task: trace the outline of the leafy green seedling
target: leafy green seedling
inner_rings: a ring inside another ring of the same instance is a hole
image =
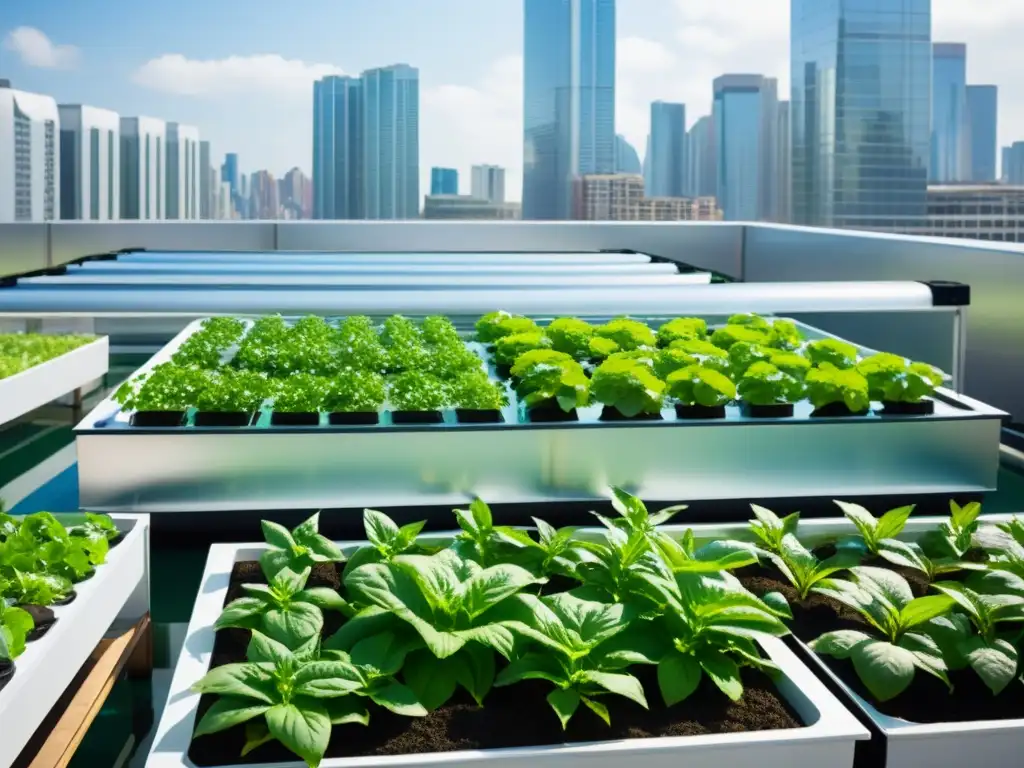
[[[804,391],[803,381],[788,374],[768,362],[756,362],[750,366],[740,379],[737,386],[737,391],[743,401],[752,405],[761,406],[795,403],[803,397]]]
[[[657,332],[657,343],[663,347],[668,347],[673,341],[688,340],[704,340],[707,335],[707,324],[704,319],[692,317],[681,317],[666,322],[660,326]]]
[[[31,615],[25,610],[7,604],[5,600],[0,599],[0,659],[12,660],[18,657],[25,649],[27,636],[34,628],[34,623]]]
[[[500,687],[531,679],[545,680],[556,686],[546,698],[565,729],[581,703],[610,725],[609,711],[598,699],[609,694],[623,696],[647,709],[647,702],[640,682],[631,674],[621,671],[621,664],[600,657],[600,645],[627,629],[635,615],[628,606],[583,600],[566,593],[543,598],[524,594],[516,597],[508,625],[518,634],[532,641],[541,648],[523,653],[498,674],[495,686]]]
[[[540,552],[536,542],[525,531],[505,526],[494,526],[492,513],[488,505],[481,499],[475,499],[467,509],[453,509],[460,531],[452,548],[459,556],[476,562],[485,567],[501,562],[510,562],[526,567],[539,560]]]
[[[888,539],[880,542],[879,551],[880,556],[895,565],[909,568],[919,571],[924,574],[930,583],[935,582],[938,577],[945,574],[963,571],[979,571],[988,569],[985,564],[959,560],[951,557],[933,558],[929,557],[917,543],[900,541],[895,539]]]
[[[649,326],[642,322],[628,318],[618,318],[598,327],[593,332],[598,336],[615,342],[621,351],[629,351],[638,349],[642,347],[654,347],[656,343],[656,336]]]
[[[930,553],[938,557],[961,559],[972,549],[974,536],[979,526],[979,518],[982,508],[981,503],[973,502],[961,506],[954,500],[950,500],[950,517],[942,522],[936,530],[929,531],[922,539],[922,546]]]
[[[538,518],[533,518],[538,534],[538,547],[542,553],[542,559],[539,566],[540,573],[545,577],[557,575],[573,578],[579,578],[577,570],[581,557],[585,557],[579,539],[573,538],[578,528],[568,527],[558,529]]]
[[[594,398],[606,406],[615,408],[623,417],[634,417],[641,414],[658,414],[664,403],[665,383],[656,377],[648,367],[639,361],[628,359],[613,359],[609,358],[595,369],[591,378],[591,390]]]
[[[838,369],[850,369],[856,365],[858,356],[856,347],[848,343],[835,339],[827,338],[810,342],[805,346],[804,353],[815,366],[821,366],[827,363]]]
[[[487,344],[492,344],[506,336],[523,333],[537,332],[538,328],[534,321],[523,316],[513,315],[504,311],[496,311],[483,316],[475,325],[478,341]]]
[[[85,512],[85,523],[74,526],[69,532],[74,536],[82,536],[92,539],[103,538],[110,542],[119,536],[120,532],[116,525],[108,515]]]
[[[351,613],[350,607],[338,592],[326,587],[305,588],[311,569],[307,567],[299,573],[286,568],[276,573],[270,580],[270,584],[247,584],[242,587],[248,596],[236,599],[227,605],[215,623],[215,629],[230,628],[259,629],[286,646],[294,649],[320,634],[323,626],[323,609]]]
[[[552,349],[567,354],[576,360],[587,360],[590,356],[590,345],[594,332],[594,327],[585,321],[575,318],[559,318],[554,320],[545,328],[545,332],[552,343]]]
[[[683,405],[697,405],[707,407],[716,407],[723,406],[736,399],[736,388],[732,381],[724,374],[717,371],[699,366],[693,366],[670,373],[666,381],[668,397]]]
[[[516,389],[528,408],[555,401],[566,413],[590,403],[590,381],[581,365],[564,353],[551,350],[532,350],[518,357],[510,373],[519,379]]]
[[[406,524],[400,527],[387,515],[377,510],[365,509],[363,519],[368,544],[359,548],[346,563],[344,574],[346,575],[363,564],[375,562],[391,562],[395,556],[415,550],[417,537],[422,530],[426,521],[420,521]]]
[[[391,381],[388,392],[388,398],[393,410],[402,411],[435,411],[449,404],[449,393],[446,384],[433,375],[415,370],[411,370],[394,377]]]
[[[873,555],[877,556],[881,555],[882,543],[888,540],[895,539],[904,529],[910,516],[914,509],[914,505],[903,506],[888,511],[879,518],[875,518],[870,512],[860,505],[836,500],[835,503],[841,508],[845,515],[856,527],[868,552]]]
[[[42,571],[24,571],[0,566],[0,585],[0,594],[20,605],[31,605],[48,606],[65,599],[72,593],[73,583],[66,577]],[[0,563],[4,557],[0,552]],[[46,567],[44,562],[41,567]]]
[[[260,557],[260,563],[268,579],[284,568],[299,572],[305,568],[320,563],[343,562],[345,558],[344,554],[336,544],[318,532],[319,511],[290,531],[280,524],[266,520],[260,522],[268,548]]]
[[[779,553],[769,553],[771,560],[796,590],[800,601],[806,600],[812,592],[825,593],[834,587],[835,580],[831,578],[834,574],[850,568],[859,562],[858,554],[843,550],[822,562],[792,534],[785,534],[782,539]]]
[[[780,519],[773,511],[758,505],[750,504],[756,519],[749,521],[750,530],[755,536],[766,551],[780,556],[783,551],[783,540],[788,535],[796,536],[800,513],[794,512]]]
[[[854,370],[837,368],[828,363],[823,363],[820,367],[809,370],[804,379],[807,391],[807,397],[816,410],[838,404],[845,405],[848,410],[854,413],[866,412],[871,406],[867,380]]]
[[[953,598],[944,594],[914,598],[909,585],[900,575],[890,570],[865,566],[851,570],[853,582],[834,580],[822,592],[855,610],[881,637],[858,630],[841,630],[825,633],[810,643],[810,647],[818,653],[840,659],[850,659],[859,678],[878,701],[887,701],[902,693],[912,682],[917,668],[938,678],[951,687],[947,673],[948,667],[941,648],[929,634],[929,625],[935,619],[949,613],[956,604]]]

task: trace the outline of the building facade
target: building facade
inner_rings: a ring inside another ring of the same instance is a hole
[[[487,200],[500,204],[505,202],[505,168],[494,165],[474,165],[471,169],[471,194],[474,198]]]
[[[120,168],[121,218],[132,220],[161,220],[166,218],[166,142],[167,126],[163,120],[146,117],[121,117],[120,122]]]
[[[650,134],[648,173],[645,178],[648,195],[664,197],[681,197],[687,192],[686,173],[686,113],[684,104],[655,101],[650,106]]]
[[[313,128],[313,218],[322,220],[339,219],[359,219],[363,217],[363,125],[362,82],[359,78],[330,76],[314,83]]]
[[[724,75],[714,80],[713,116],[715,133],[717,182],[716,196],[727,220],[736,221],[775,220],[777,185],[777,80],[759,75]]]
[[[697,120],[688,132],[687,141],[688,150],[687,175],[688,180],[687,189],[688,195],[696,197],[715,197],[717,193],[717,169],[713,117],[705,116]]]
[[[59,105],[60,131],[60,218],[70,220],[112,221],[120,218],[120,119],[116,112],[82,105]]]
[[[791,118],[790,101],[784,100],[778,102],[776,132],[776,150],[774,158],[775,164],[774,175],[777,181],[774,221],[781,223],[789,223],[792,219],[792,183]]]
[[[928,190],[928,214],[926,223],[922,226],[906,228],[905,234],[935,237],[964,238],[989,241],[1023,243],[1024,239],[1024,186],[993,184],[932,185]]]
[[[489,199],[472,195],[429,195],[425,197],[423,215],[423,219],[444,220],[514,220],[520,218],[521,208],[519,204],[494,201]]]
[[[966,70],[966,45],[961,43],[937,43],[933,43],[932,122],[930,180],[941,183],[966,181],[970,173],[970,153],[971,143],[967,99]]]
[[[641,176],[633,174],[603,174],[583,176],[576,180],[575,193],[576,217],[583,220],[656,221],[719,220],[723,218],[714,198],[665,197],[647,197],[644,193],[644,181]]]
[[[201,185],[200,140],[198,128],[169,121],[166,128],[166,219],[192,220],[200,218]]]
[[[524,164],[522,197],[524,219],[569,219],[573,210],[574,179],[582,175],[611,173],[615,166],[615,114],[616,0],[524,0]]]
[[[642,175],[643,171],[640,159],[636,150],[623,135],[617,134],[615,138],[615,153],[614,172],[627,174]]]
[[[286,173],[279,183],[279,203],[283,213],[288,219],[308,219],[312,218],[313,196],[312,182],[298,167],[294,167]]]
[[[997,181],[997,166],[998,88],[994,85],[967,85],[967,105],[969,121],[970,151],[970,169],[969,180],[978,184]]]
[[[201,140],[199,146],[199,218],[205,220],[212,219],[215,206],[215,191],[217,183],[215,170],[212,165],[211,146],[209,141]]]
[[[408,219],[419,217],[419,74],[416,68],[403,64],[365,71],[361,77],[363,93],[363,162],[364,218],[375,220]]]
[[[891,0],[883,5],[876,0],[791,0],[791,113],[794,223],[815,226],[894,230],[926,218],[931,125],[931,3],[920,0]]]
[[[271,220],[279,218],[279,207],[278,185],[272,174],[265,170],[260,170],[251,175],[249,187],[249,218],[261,220]]]
[[[449,168],[432,167],[431,170],[431,195],[458,195],[458,170]]]
[[[1024,185],[1024,141],[1015,142],[1009,147],[1003,149],[1003,161],[1002,178],[1005,183],[1017,186]]]
[[[60,216],[60,118],[57,103],[48,96],[12,89],[6,85],[0,88],[0,152],[5,159],[0,165],[0,222],[25,222],[54,220]]]

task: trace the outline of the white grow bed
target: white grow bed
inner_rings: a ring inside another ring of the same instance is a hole
[[[874,736],[882,741],[884,760],[879,765],[888,768],[962,768],[967,765],[982,768],[1008,768],[1024,765],[1024,719],[998,720],[920,724],[882,714],[867,701],[853,691],[804,643],[797,641],[809,662],[815,666],[818,675],[831,680],[848,698],[848,703],[876,732]],[[845,517],[836,519],[800,521],[799,532],[800,540],[814,542],[858,533],[855,528]],[[720,538],[751,539],[744,524],[716,525],[692,525],[697,540]],[[899,539],[913,541],[937,525],[943,518],[922,517],[910,519]],[[1014,515],[985,515],[982,525],[1008,521]]]
[[[109,350],[107,337],[101,337],[67,353],[14,375],[0,379],[0,424],[4,424],[45,405],[79,388],[87,388],[109,370]]]
[[[798,765],[819,768],[851,768],[856,741],[869,738],[869,733],[782,641],[771,639],[764,643],[764,650],[783,670],[778,689],[807,725],[799,729],[630,740],[578,744],[420,754],[324,759],[322,768],[412,768],[419,766],[518,768],[568,768],[584,764],[588,768],[732,768],[791,768]],[[182,650],[175,667],[168,698],[146,764],[147,768],[195,768],[187,756],[200,698],[189,687],[207,673],[216,635],[213,626],[223,607],[234,562],[255,560],[266,547],[262,544],[221,544],[212,546]],[[240,760],[236,765],[252,768],[301,768],[301,761],[247,764]],[[341,546],[349,552],[361,542],[343,542]],[[423,538],[450,539],[450,535],[438,534]]]
[[[28,644],[24,653],[15,660],[16,672],[0,693],[0,767],[11,765],[47,714],[72,681],[109,629],[116,623],[135,624],[149,609],[148,516],[111,515],[118,528],[128,533],[115,548],[111,549],[105,564],[97,568],[93,577],[74,586],[77,596],[70,604],[53,608],[57,620],[44,636]]]

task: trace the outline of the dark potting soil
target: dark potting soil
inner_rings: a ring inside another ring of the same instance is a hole
[[[15,672],[15,665],[13,661],[7,660],[0,660],[0,689],[1,691],[12,678]]]
[[[423,718],[402,717],[373,706],[370,727],[355,725],[335,726],[326,757],[416,754],[472,749],[532,746],[639,738],[773,730],[803,727],[798,715],[779,695],[771,679],[755,670],[743,670],[744,698],[737,703],[725,698],[706,677],[687,700],[669,709],[662,703],[654,667],[637,667],[632,670],[642,682],[651,711],[619,696],[606,696],[601,700],[609,709],[612,724],[610,728],[582,705],[565,732],[545,699],[552,686],[534,680],[490,691],[482,708],[461,690],[443,707]],[[278,743],[265,744],[241,759],[240,753],[245,740],[245,726],[237,726],[221,733],[197,738],[190,746],[188,756],[198,766],[294,761],[294,756]],[[218,631],[210,667],[244,660],[250,633],[246,630],[230,629]],[[257,562],[237,563],[232,573],[227,601],[243,596],[242,583],[266,583]],[[314,569],[308,585],[338,587],[341,569],[330,563]],[[197,722],[217,698],[204,695],[200,700]],[[341,620],[326,614],[332,626],[325,626],[324,637],[334,632]]]
[[[57,620],[53,610],[47,607],[36,605],[23,605],[18,606],[29,613],[33,620],[34,624],[34,628],[27,634],[26,641],[31,642],[37,640],[45,635],[48,630],[54,625]]]
[[[917,669],[912,684],[904,693],[886,702],[877,702],[861,682],[851,662],[826,656],[818,656],[846,685],[884,714],[918,723],[932,723],[1014,719],[1024,717],[1024,687],[1015,681],[999,696],[994,696],[973,670],[967,669],[949,674],[954,687],[952,695],[941,681]],[[793,634],[806,643],[829,631],[852,629],[878,635],[856,612],[841,603],[825,596],[812,593],[806,601],[799,601],[796,591],[775,568],[753,566],[734,572],[745,586],[759,596],[772,591],[781,592],[790,603],[794,617],[790,625]],[[918,597],[928,591],[924,575],[910,569],[894,567],[881,559],[864,563],[888,568],[907,577],[913,591]]]

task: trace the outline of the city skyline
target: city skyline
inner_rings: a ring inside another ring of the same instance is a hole
[[[343,14],[327,2],[312,2],[299,13],[256,0],[245,14],[219,5],[214,20],[232,24],[232,36],[215,35],[185,23],[196,0],[185,0],[178,14],[156,8],[133,9],[110,24],[116,6],[108,0],[72,4],[64,0],[42,0],[18,11],[0,31],[0,77],[10,77],[15,88],[51,94],[61,103],[83,103],[129,115],[147,115],[198,126],[219,159],[227,151],[237,152],[244,172],[265,168],[279,177],[295,165],[310,175],[312,162],[310,93],[314,79],[338,70],[353,73],[393,61],[407,61],[421,70],[422,96],[420,187],[428,190],[430,166],[453,167],[468,175],[471,164],[490,163],[507,167],[509,199],[519,198],[522,157],[522,0],[494,0],[485,10],[467,0],[436,0],[444,9],[428,14],[404,5],[400,14],[397,1],[347,3]],[[617,8],[616,130],[643,152],[652,100],[685,102],[688,126],[711,110],[711,81],[729,72],[754,72],[779,79],[780,100],[788,96],[789,6],[788,0],[739,1],[722,8],[652,0],[618,0]],[[1000,86],[1000,147],[1024,138],[1024,84],[1018,85],[1000,65],[1024,19],[1023,4],[996,0],[986,6],[986,14],[972,13],[951,0],[934,0],[932,38],[968,44],[968,81]],[[20,34],[12,42],[10,33],[21,27],[37,28],[43,35]],[[459,46],[437,45],[442,34],[459,39]],[[347,16],[339,28],[329,26],[340,16]],[[315,19],[304,26],[299,16]],[[306,34],[306,28],[330,32]]]

